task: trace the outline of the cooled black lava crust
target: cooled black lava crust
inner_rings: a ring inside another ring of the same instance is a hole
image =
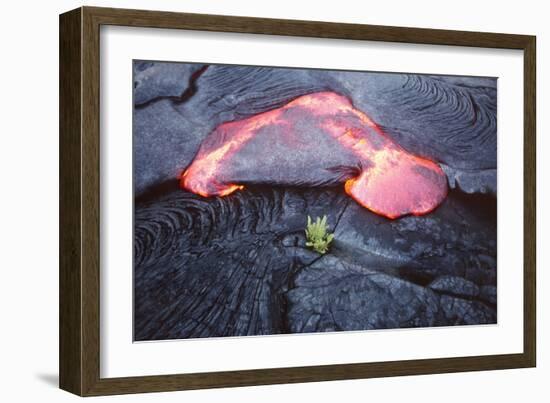
[[[133,117],[134,161],[134,340],[145,340],[274,334],[496,323],[497,312],[496,179],[496,79],[245,67],[135,61],[134,66],[134,113]],[[358,205],[338,186],[301,187],[291,181],[280,186],[256,185],[222,198],[204,198],[178,189],[177,178],[194,158],[202,142],[220,123],[245,118],[282,106],[296,97],[320,91],[332,91],[348,98],[405,150],[439,163],[447,177],[451,192],[435,211],[422,217],[409,216],[390,221]],[[307,214],[313,217],[326,215],[336,238],[328,254],[322,256],[306,248],[304,234]]]

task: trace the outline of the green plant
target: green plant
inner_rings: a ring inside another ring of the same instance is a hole
[[[314,223],[309,215],[307,218],[307,227],[305,231],[306,235],[306,246],[310,247],[316,251],[321,254],[325,254],[328,250],[330,244],[334,238],[334,234],[327,232],[328,228],[327,223],[327,217],[325,214],[322,219],[319,216]]]

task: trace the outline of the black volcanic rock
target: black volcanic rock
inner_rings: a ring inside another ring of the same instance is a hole
[[[190,164],[197,152],[202,141],[221,123],[247,117],[282,105],[288,101],[301,95],[326,89],[323,83],[310,77],[308,71],[246,67],[222,66],[209,66],[192,84],[197,87],[195,94],[183,103],[172,100],[169,96],[177,91],[172,90],[165,93],[166,97],[150,103],[145,107],[134,107],[133,126],[135,171],[134,176],[134,185],[136,194],[140,194],[149,188],[167,180],[175,179]]]
[[[332,91],[348,97],[356,108],[364,112],[386,131],[396,142],[409,151],[444,164],[450,169],[469,173],[467,191],[474,192],[496,189],[496,178],[485,172],[496,168],[496,79],[351,72],[255,67],[166,63],[139,61],[134,67],[136,81],[134,119],[134,140],[138,145],[134,153],[137,168],[134,177],[135,192],[139,194],[162,181],[172,179],[190,164],[202,140],[220,124],[249,117],[281,106],[299,96],[321,91]],[[189,96],[182,100],[177,98],[186,92]],[[482,172],[479,178],[472,179],[478,172]]]
[[[135,83],[133,127],[135,208],[134,257],[135,339],[142,340],[253,335],[299,332],[496,323],[497,286],[496,263],[496,79],[452,77],[397,74],[335,72],[251,67],[186,65],[142,61],[134,63]],[[177,178],[192,161],[205,138],[222,123],[242,119],[276,108],[302,95],[321,91],[333,91],[350,99],[355,107],[369,115],[391,138],[408,151],[437,161],[445,172],[451,191],[444,201],[432,214],[390,220],[366,210],[345,194],[341,186],[309,188],[253,185],[226,197],[203,198],[177,188]],[[304,232],[307,214],[314,217],[326,215],[335,238],[326,256],[306,248]]]
[[[411,217],[393,221],[378,216],[359,206],[338,188],[302,189],[256,187],[221,198],[203,198],[176,189],[137,203],[135,218],[135,336],[137,340],[148,340],[300,332],[375,329],[481,323],[496,323],[495,291],[496,279],[495,233],[488,222],[472,225],[472,201],[452,193],[441,207],[429,216]],[[329,217],[329,227],[337,236],[328,254],[321,255],[306,248],[304,233],[306,215],[319,216],[327,213]]]
[[[440,166],[435,163],[408,153],[386,135],[362,112],[354,108],[349,99],[333,92],[326,91],[300,96],[282,107],[241,120],[222,124],[204,140],[192,163],[181,176],[181,187],[202,196],[224,196],[251,184],[283,186],[320,187],[342,184],[347,194],[363,206],[382,215],[392,218],[410,214],[424,214],[436,208],[447,195],[447,178]]]
[[[192,88],[194,80],[199,77],[197,73],[205,67],[200,64],[174,63],[147,61],[134,61],[134,104],[138,107],[143,107],[155,100],[166,98],[177,102],[186,92],[190,88]]]
[[[176,189],[159,198],[141,203],[135,209],[135,336],[137,340],[283,333],[286,329],[282,291],[288,289],[294,270],[318,257],[303,246],[304,212],[318,217],[328,205],[336,212],[342,210],[348,202],[348,197],[330,190],[288,191],[264,188],[256,191],[245,191],[223,198],[206,199]],[[332,228],[336,225],[336,215],[331,215],[329,222]]]
[[[391,275],[361,266],[327,255],[310,266],[305,268],[296,276],[295,283],[296,287],[288,292],[289,306],[288,321],[291,325],[290,330],[295,333],[418,327],[429,327],[446,325],[492,323],[496,321],[495,310],[482,302],[470,300],[467,295],[450,296]]]
[[[497,169],[474,170],[472,171],[455,169],[443,164],[440,164],[448,179],[449,186],[453,189],[457,188],[466,193],[477,193],[490,194],[496,197],[497,191]]]
[[[446,76],[439,76],[379,73],[329,72],[321,71],[317,73],[320,77],[328,76],[333,91],[349,96],[355,107],[366,113],[392,137],[400,145],[415,154],[427,157],[456,169],[475,171],[496,168],[496,79],[469,77],[458,78]]]

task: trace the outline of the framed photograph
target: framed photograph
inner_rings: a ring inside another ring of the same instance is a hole
[[[83,7],[60,15],[60,388],[84,396],[531,367],[536,364],[535,283],[535,36]]]

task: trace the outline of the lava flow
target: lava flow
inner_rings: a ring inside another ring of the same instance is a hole
[[[447,193],[447,182],[445,174],[436,163],[409,153],[394,142],[365,114],[355,108],[347,98],[332,92],[320,92],[302,96],[277,109],[259,114],[243,120],[221,124],[204,140],[196,157],[180,178],[180,187],[203,196],[224,196],[243,188],[243,184],[260,184],[303,186],[329,185],[344,182],[345,192],[364,207],[376,213],[393,219],[407,214],[420,215],[430,212],[442,202]]]

